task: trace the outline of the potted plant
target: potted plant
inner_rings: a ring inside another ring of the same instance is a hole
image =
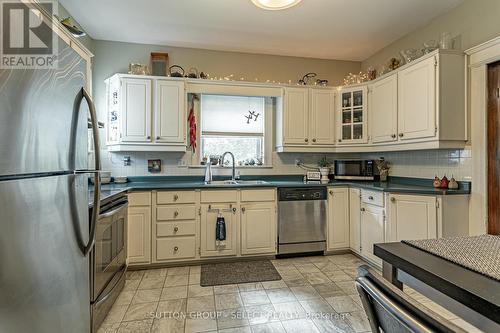
[[[376,160],[376,165],[379,172],[381,182],[386,182],[390,168],[390,164],[382,157],[377,161]]]
[[[320,159],[318,163],[319,169],[321,176],[321,181],[328,182],[329,180],[328,175],[329,177],[331,163],[327,158],[325,155],[324,157]]]

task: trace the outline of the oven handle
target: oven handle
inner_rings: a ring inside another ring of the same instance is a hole
[[[118,284],[118,281],[120,281],[126,273],[127,269],[127,268],[125,265],[120,268],[121,272],[118,278],[111,279],[115,281],[117,281],[116,282],[113,287],[109,290],[109,292],[104,295],[102,295],[97,299],[96,299],[94,304],[98,304],[103,302],[107,300],[114,292]]]
[[[116,214],[122,210],[126,209],[129,205],[129,204],[127,201],[116,208],[108,212],[99,215],[99,219],[103,218],[107,218]]]

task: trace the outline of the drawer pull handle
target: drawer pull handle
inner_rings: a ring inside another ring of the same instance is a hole
[[[177,217],[179,214],[179,212],[177,211],[174,212],[174,217]]]
[[[176,201],[179,199],[179,198],[177,194],[175,194],[173,198],[175,202]]]
[[[369,196],[368,199],[370,200],[374,200],[374,197],[373,196]]]
[[[174,248],[175,253],[176,252],[177,252],[179,248],[176,246]]]
[[[178,227],[174,227],[173,231],[174,229],[174,233],[178,232]]]

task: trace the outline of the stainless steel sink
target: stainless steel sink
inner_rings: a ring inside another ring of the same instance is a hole
[[[206,186],[228,186],[247,185],[258,185],[267,184],[267,182],[266,181],[258,180],[220,180],[216,181],[213,181],[209,183],[205,183]]]

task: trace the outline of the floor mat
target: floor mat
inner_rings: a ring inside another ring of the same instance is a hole
[[[257,282],[281,280],[281,277],[270,260],[259,260],[257,261],[246,261],[226,263],[204,264],[201,267],[201,275],[200,282],[201,286],[209,286]]]

